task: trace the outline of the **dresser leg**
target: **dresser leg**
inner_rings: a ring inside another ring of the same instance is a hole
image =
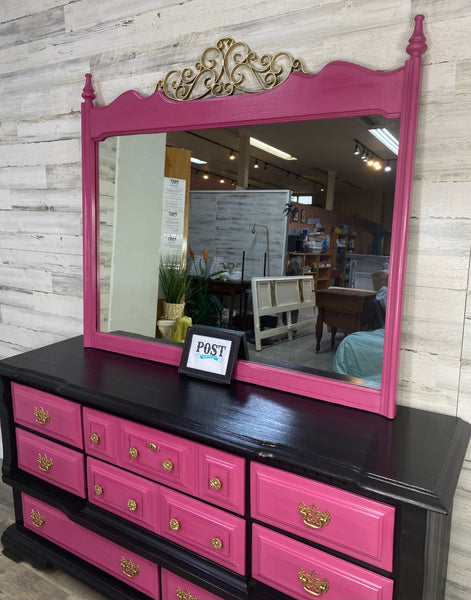
[[[16,523],[6,529],[3,534],[1,539],[3,546],[3,554],[10,559],[16,562],[27,561],[36,569],[43,570],[52,567],[52,564],[39,554],[29,547],[28,542],[20,531]]]

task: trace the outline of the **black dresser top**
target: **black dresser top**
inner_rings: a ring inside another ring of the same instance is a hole
[[[227,386],[179,375],[176,367],[84,347],[81,336],[0,361],[0,374],[16,381],[177,434],[264,462],[368,494],[387,497],[388,501],[404,501],[439,512],[449,512],[470,435],[471,425],[455,417],[399,406],[395,420],[369,413],[241,382]]]

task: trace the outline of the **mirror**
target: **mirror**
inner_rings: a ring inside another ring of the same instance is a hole
[[[247,330],[249,358],[236,366],[237,379],[394,416],[405,250],[420,75],[420,53],[416,50],[404,67],[390,73],[377,73],[349,63],[331,63],[317,77],[294,73],[276,90],[256,94],[183,102],[169,101],[158,92],[146,99],[129,91],[107,107],[95,107],[89,75],[83,105],[85,268],[85,344],[178,365],[182,345],[161,338],[157,323],[162,315],[158,276],[161,255],[175,250],[192,266],[201,264],[217,274],[205,283],[222,305],[218,320],[207,324]],[[368,132],[385,126],[399,141],[400,151],[398,156]],[[296,160],[287,160],[248,143],[252,137],[289,152]],[[168,147],[183,154],[185,180],[179,171],[169,172]],[[180,202],[176,229],[168,236],[167,208]],[[420,17],[408,50],[424,45]],[[366,168],[360,157],[365,153],[381,162],[382,169]],[[169,187],[170,181],[185,181],[179,199]],[[345,302],[354,305],[347,319],[339,313]],[[305,303],[296,310],[282,310],[300,299]],[[269,309],[262,302],[268,288]],[[201,164],[190,163],[190,157],[205,161]],[[203,260],[203,249],[209,253],[208,264]],[[409,107],[403,98],[416,99]],[[267,289],[267,276],[274,280]]]

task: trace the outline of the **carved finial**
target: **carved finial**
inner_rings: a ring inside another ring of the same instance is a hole
[[[414,17],[415,23],[415,27],[412,35],[407,46],[406,51],[411,57],[420,57],[427,49],[426,39],[423,32],[423,27],[424,15],[419,14]]]
[[[95,98],[95,94],[91,80],[92,79],[92,75],[88,72],[85,76],[86,81],[83,89],[82,96],[84,99],[86,103],[92,103]]]

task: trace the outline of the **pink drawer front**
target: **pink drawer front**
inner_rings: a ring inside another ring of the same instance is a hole
[[[87,457],[88,498],[91,502],[148,529],[155,530],[156,526],[159,506],[159,485],[153,482],[92,458]]]
[[[39,432],[63,442],[79,448],[83,448],[81,409],[81,405],[72,401],[21,384],[11,383],[14,418],[16,423]]]
[[[169,600],[224,600],[220,597],[208,592],[204,589],[162,568],[161,573],[162,599]]]
[[[84,448],[87,454],[113,462],[117,462],[118,456],[119,426],[119,419],[113,416],[88,407],[84,407],[83,412]]]
[[[18,463],[19,468],[55,485],[81,497],[85,498],[84,456],[80,452],[73,450],[29,432],[16,428]]]
[[[29,496],[22,494],[22,502],[25,527],[96,566],[120,580],[149,596],[155,600],[159,600],[159,574],[157,565],[128,550],[69,520],[61,511]]]
[[[200,445],[199,452],[198,496],[204,500],[240,514],[244,514],[245,508],[245,462],[243,458],[212,448]]]
[[[313,541],[317,542],[386,570],[392,571],[395,509],[391,506],[312,480],[253,462],[251,474],[252,514],[253,518]]]
[[[191,494],[196,493],[198,445],[188,440],[142,425],[120,419],[120,433],[119,464],[127,469]]]
[[[254,578],[299,600],[308,600],[321,595],[329,600],[392,600],[394,581],[338,558],[255,524],[253,526],[252,574]]]
[[[165,537],[195,552],[240,574],[244,574],[245,568],[245,521],[220,509],[207,505],[202,502],[166,488],[161,487],[160,534]]]

